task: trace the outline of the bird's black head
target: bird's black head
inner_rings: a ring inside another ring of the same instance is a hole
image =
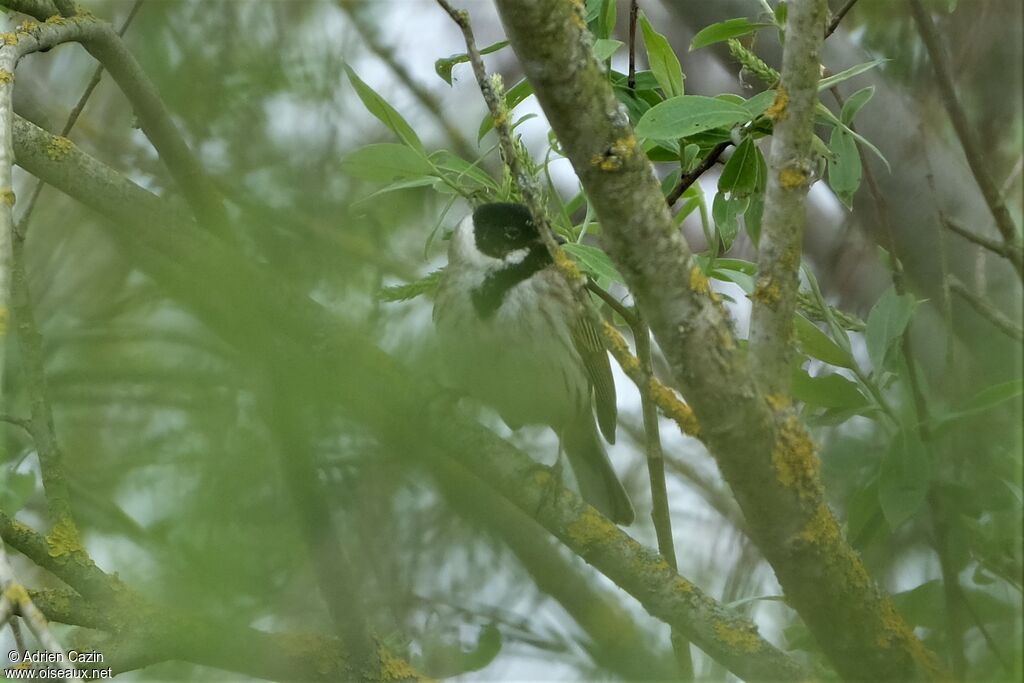
[[[501,259],[512,251],[541,244],[539,232],[526,206],[513,203],[490,203],[479,206],[473,213],[474,238],[477,248],[483,253],[491,257]]]

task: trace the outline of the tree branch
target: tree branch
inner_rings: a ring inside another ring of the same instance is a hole
[[[1001,331],[1017,341],[1024,341],[1024,330],[1001,312],[987,299],[975,293],[961,281],[953,275],[948,275],[947,280],[951,290],[963,298],[981,315],[994,325]]]
[[[591,55],[591,39],[577,5],[547,0],[497,0],[503,25],[551,125],[602,221],[602,244],[624,276],[701,425],[701,432],[748,519],[752,536],[774,569],[790,603],[797,609],[841,674],[852,678],[899,679],[939,677],[938,665],[866,573],[863,563],[844,538],[824,499],[814,447],[786,397],[762,393],[751,381],[751,360],[738,348],[727,313],[712,296],[707,280],[671,219],[653,171],[601,69]],[[819,42],[824,31],[824,18],[815,28]]]
[[[919,0],[908,0],[912,14],[920,35],[931,60],[942,100],[965,154],[970,168],[1006,245],[1010,248],[1018,248],[1020,236],[1002,196],[992,176],[984,153],[969,123],[956,92],[946,54],[930,16]],[[1024,279],[1024,266],[1020,260],[1011,260],[1019,275]]]
[[[750,331],[751,354],[756,358],[757,379],[766,394],[788,394],[791,369],[793,325],[806,214],[806,194],[813,180],[814,164],[811,149],[815,105],[818,101],[817,86],[820,77],[819,56],[823,38],[822,28],[827,7],[824,0],[801,0],[789,4],[781,77],[773,110],[774,127],[768,162],[769,169],[758,254],[758,278],[754,294]]]

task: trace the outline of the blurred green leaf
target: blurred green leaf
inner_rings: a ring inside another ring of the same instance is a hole
[[[747,197],[726,197],[725,192],[718,192],[713,200],[712,209],[712,215],[715,222],[717,235],[722,243],[721,248],[723,252],[728,251],[731,247],[739,230],[739,217],[743,215],[749,202]]]
[[[636,133],[640,136],[662,140],[688,137],[701,132],[721,127],[729,127],[749,119],[750,115],[745,107],[715,98],[691,95],[685,95],[669,99],[653,107],[643,115],[636,127]]]
[[[894,437],[882,465],[879,477],[879,502],[890,528],[895,529],[915,514],[923,506],[928,491],[931,467],[928,453],[916,435],[904,430]]]
[[[715,43],[750,34],[762,28],[773,27],[774,23],[752,22],[745,18],[735,18],[707,26],[696,34],[692,40],[689,48],[690,52]]]
[[[645,14],[641,12],[639,18],[650,67],[667,99],[684,95],[684,78],[678,58],[666,38],[655,30]]]
[[[865,336],[869,357],[876,372],[881,371],[889,350],[897,339],[901,336],[910,321],[915,304],[914,298],[906,294],[898,295],[891,285],[882,295],[869,314],[866,324]]]
[[[369,86],[361,80],[352,68],[345,64],[345,70],[360,99],[368,111],[372,114],[400,138],[406,144],[422,153],[424,149],[423,145],[418,136],[412,128],[405,120],[388,102]]]
[[[831,408],[856,409],[867,407],[869,403],[856,384],[843,376],[836,374],[817,375],[813,377],[798,367],[793,376],[792,391],[795,398],[812,406]]]
[[[375,143],[355,150],[342,159],[342,169],[350,176],[366,180],[381,182],[397,182],[411,180],[434,175],[435,170],[427,158],[408,146],[395,143]]]
[[[36,476],[34,472],[17,472],[5,467],[0,470],[0,510],[12,517],[23,508],[25,504],[35,491],[36,487]]]
[[[835,366],[853,369],[855,364],[853,358],[815,325],[802,315],[798,313],[794,318],[798,346],[804,354]]]

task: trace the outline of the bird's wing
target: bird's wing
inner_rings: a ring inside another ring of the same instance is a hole
[[[573,342],[585,366],[594,394],[598,421],[602,434],[609,443],[614,443],[617,417],[615,388],[608,354],[596,329],[582,315],[573,328]]]

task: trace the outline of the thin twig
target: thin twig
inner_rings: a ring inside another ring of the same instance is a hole
[[[631,0],[629,14],[628,43],[628,72],[627,85],[630,90],[634,90],[636,82],[636,31],[638,15],[638,0]]]
[[[665,460],[661,441],[657,409],[649,391],[640,391],[645,437],[645,447],[652,498],[652,521],[655,527],[659,551],[673,571],[678,571],[678,567],[673,535],[665,474]],[[694,679],[693,665],[689,641],[674,628],[671,634],[671,641],[682,680],[687,681]],[[638,358],[645,373],[653,378],[650,333],[646,325],[640,322],[633,330]]]
[[[844,17],[852,8],[858,0],[847,0],[847,2],[835,13],[826,30],[824,36],[826,39],[832,35],[838,27]]]
[[[1022,272],[1019,263],[1024,255],[1024,250],[1018,245],[998,241],[978,234],[954,220],[944,216],[942,220],[945,227],[971,242],[1008,260],[1016,267],[1018,274]]]
[[[715,146],[694,170],[683,176],[666,198],[668,204],[671,208],[685,192],[695,182],[708,170],[715,164],[723,153],[732,143],[729,141],[724,141]]]
[[[946,54],[930,16],[919,0],[908,0],[915,23],[932,63],[942,100],[963,149],[971,170],[1005,243],[1011,247],[1019,242],[1018,232],[1009,211],[988,167],[986,157],[971,128],[956,92]],[[1019,274],[1024,279],[1024,268],[1020,261],[1012,262]]]
[[[1018,341],[1024,341],[1024,330],[1001,312],[989,301],[985,298],[970,290],[964,283],[951,274],[948,279],[951,290],[965,299],[977,312],[1010,337]]]

